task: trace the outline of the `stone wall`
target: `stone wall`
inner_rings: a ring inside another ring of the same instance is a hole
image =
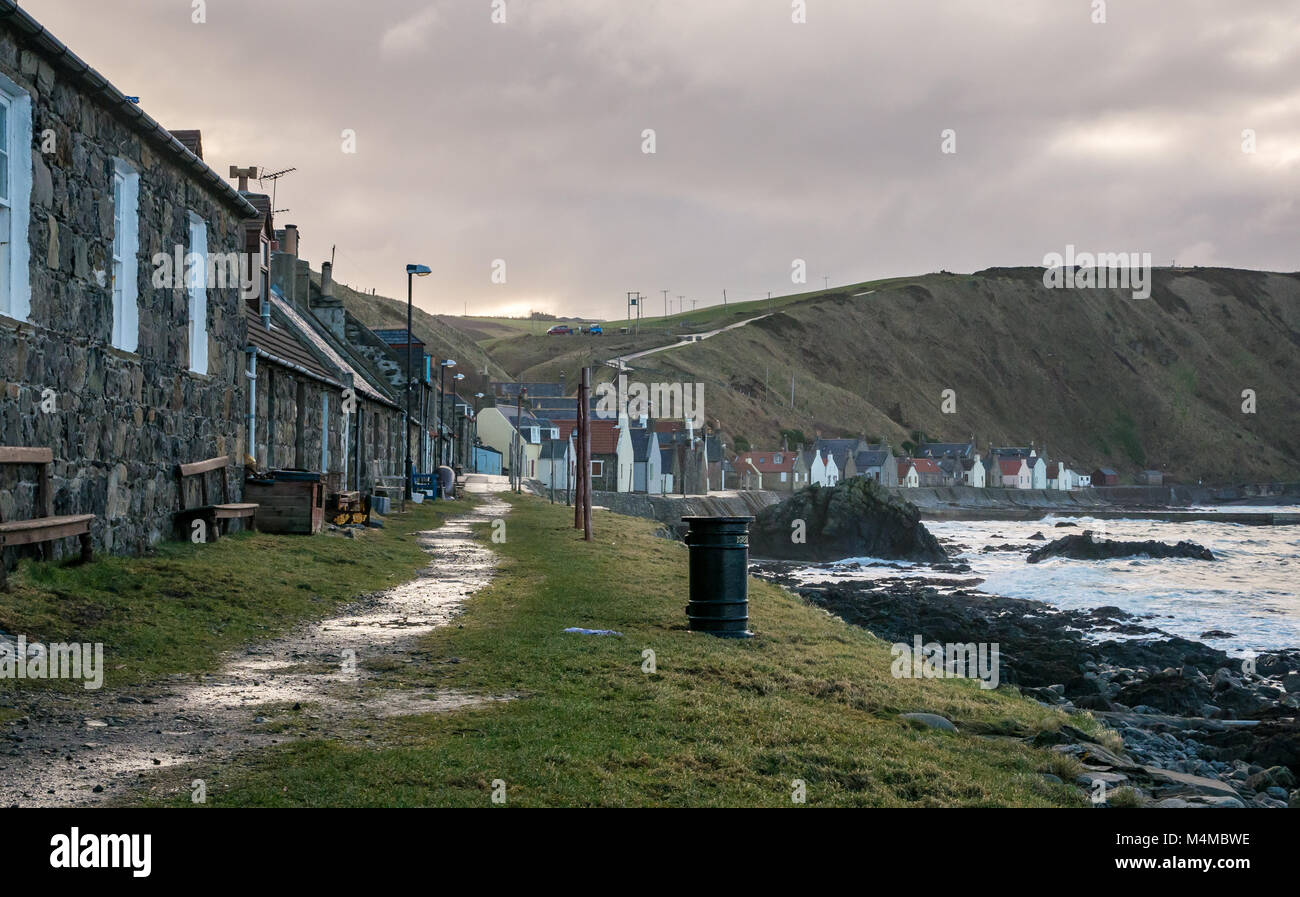
[[[32,298],[28,322],[0,317],[0,444],[52,447],[55,514],[94,513],[93,538],[98,549],[134,553],[172,533],[172,515],[178,508],[175,464],[226,454],[242,460],[246,393],[242,348],[245,322],[237,287],[208,290],[209,369],[205,376],[188,372],[188,298],[184,287],[153,288],[153,255],[189,251],[188,212],[193,210],[207,222],[209,252],[242,251],[240,216],[232,202],[205,186],[110,109],[87,96],[6,25],[0,23],[0,71],[29,92],[33,101],[33,185],[29,233]],[[111,263],[114,220],[112,175],[115,156],[127,160],[139,173],[139,341],[136,353],[112,349]],[[0,515],[6,520],[32,517],[32,469],[5,467],[0,474]],[[232,498],[241,495],[242,470],[228,468]]]
[[[343,427],[341,390],[259,357],[257,384],[256,458],[261,467],[320,471],[322,440],[322,396],[329,396],[329,470],[322,473],[343,471]]]

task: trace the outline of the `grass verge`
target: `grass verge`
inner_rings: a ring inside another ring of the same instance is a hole
[[[470,599],[458,623],[430,634],[420,663],[407,664],[384,681],[387,688],[454,689],[516,698],[470,710],[396,718],[366,728],[367,741],[305,740],[248,756],[208,780],[208,806],[488,806],[502,782],[508,806],[751,805],[789,806],[800,781],[808,804],[865,806],[1080,805],[1080,791],[1042,777],[1055,768],[1050,754],[1024,744],[1023,737],[1061,725],[1066,715],[1005,691],[986,691],[967,681],[893,679],[888,645],[767,583],[751,582],[752,641],[720,640],[685,630],[686,548],[654,535],[651,522],[599,512],[594,543],[584,544],[570,527],[572,511],[527,497],[514,499],[495,580]],[[959,735],[911,727],[898,714],[909,711],[935,711],[957,722]],[[621,638],[565,634],[571,626],[619,630]],[[189,806],[188,792],[153,788],[159,800]]]
[[[464,509],[465,502],[410,504],[406,513],[389,515],[382,529],[354,530],[352,539],[339,534],[304,536],[239,533],[209,544],[163,542],[150,557],[101,556],[85,565],[23,561],[17,576],[11,576],[12,593],[0,595],[0,630],[26,636],[29,643],[87,642],[104,644],[105,687],[112,689],[179,673],[197,673],[214,669],[223,651],[281,633],[300,621],[319,618],[359,594],[390,587],[411,578],[429,560],[414,533],[436,527],[446,515]],[[43,689],[83,691],[81,681],[0,679],[0,697],[10,698],[22,692]]]

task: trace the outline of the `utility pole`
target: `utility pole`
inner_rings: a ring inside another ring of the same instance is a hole
[[[522,399],[527,389],[521,384],[517,394],[516,434],[517,454],[517,463],[511,463],[515,471],[515,492],[520,494],[522,485],[522,461],[524,454],[522,427]]]
[[[824,276],[824,289],[828,289],[829,282],[829,278],[828,276]]]
[[[583,434],[585,427],[585,417],[588,405],[582,378],[580,375],[577,396],[577,414],[574,435],[574,450],[576,455],[574,497],[574,529],[580,529],[583,525],[584,491],[585,485],[583,449]]]
[[[661,291],[664,298],[664,312],[665,320],[668,316],[668,291],[669,290],[665,289]]]
[[[790,405],[793,410],[795,399],[795,374],[792,369],[791,380],[791,398]]]
[[[582,384],[583,418],[586,423],[583,430],[583,448],[582,455],[584,462],[584,469],[583,474],[586,484],[583,495],[584,541],[592,542],[592,493],[590,451],[590,418],[588,404],[588,397],[590,393],[591,367],[584,367],[582,373]]]

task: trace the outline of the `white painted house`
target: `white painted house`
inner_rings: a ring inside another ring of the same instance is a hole
[[[633,448],[633,491],[652,494],[661,494],[663,490],[663,482],[661,466],[661,453],[657,432],[645,428],[631,430],[630,437]]]
[[[963,479],[965,485],[976,488],[986,488],[987,469],[979,453],[975,452],[973,458],[962,462],[963,466]]]
[[[541,449],[536,465],[537,478],[545,490],[553,489],[558,492],[567,491],[573,482],[576,475],[576,445],[572,433],[568,439],[549,439],[542,443]]]
[[[898,482],[899,486],[907,488],[918,488],[920,481],[919,473],[914,462],[908,458],[897,461],[898,475]]]
[[[635,484],[635,473],[634,450],[627,416],[624,412],[619,418],[618,433],[616,448],[616,462],[617,466],[616,491],[621,492],[633,492]]]
[[[994,485],[1002,488],[1019,489],[1033,489],[1033,477],[1025,458],[999,458],[994,470],[996,481]]]
[[[811,483],[828,487],[838,484],[840,477],[840,471],[833,457],[829,451],[813,450],[809,476]]]
[[[1031,486],[1028,488],[1037,489],[1047,489],[1047,465],[1045,459],[1034,451],[1031,451],[1030,456],[1025,460],[1031,476]]]
[[[1047,465],[1047,488],[1053,490],[1068,491],[1076,487],[1077,475],[1069,469],[1065,462],[1052,462]]]

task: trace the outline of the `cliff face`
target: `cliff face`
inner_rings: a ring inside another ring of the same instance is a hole
[[[1128,290],[1046,289],[1039,269],[993,269],[973,275],[930,275],[859,287],[785,306],[769,317],[698,343],[645,358],[634,378],[704,381],[707,418],[719,421],[731,445],[738,435],[757,447],[779,447],[781,429],[888,440],[897,452],[920,431],[933,439],[964,440],[974,435],[985,452],[988,443],[1044,446],[1049,457],[1071,460],[1077,469],[1114,466],[1125,481],[1149,465],[1182,482],[1238,483],[1300,480],[1300,275],[1221,269],[1157,269],[1151,298],[1136,300]]]

